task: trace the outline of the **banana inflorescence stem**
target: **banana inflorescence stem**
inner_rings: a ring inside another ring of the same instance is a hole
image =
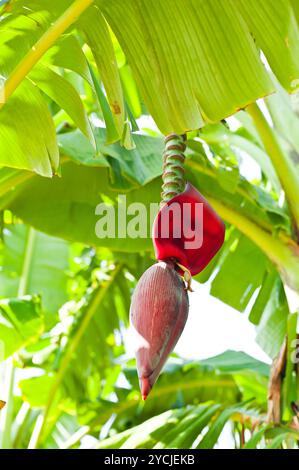
[[[186,135],[180,135],[173,133],[165,136],[165,149],[163,155],[163,169],[162,180],[161,207],[163,206],[174,197],[183,192],[185,188],[185,180],[184,176],[185,172],[184,167],[185,157],[184,153],[186,148]],[[173,260],[182,273],[183,271],[182,277],[186,284],[186,290],[192,292],[191,284],[192,278],[190,271],[185,267],[178,263],[177,260]]]
[[[165,150],[163,156],[163,168],[162,181],[163,179],[161,198],[162,198],[161,207],[175,196],[183,192],[185,188],[184,169],[184,165],[185,157],[184,152],[186,148],[186,135],[178,135],[173,133],[165,137]]]

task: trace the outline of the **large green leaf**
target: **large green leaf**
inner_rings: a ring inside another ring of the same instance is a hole
[[[7,15],[1,17],[0,26],[0,42],[1,46],[0,65],[0,73],[7,77],[16,66],[21,59],[39,38],[42,34],[49,26],[66,8],[71,2],[71,0],[62,0],[54,2],[51,0],[43,0],[42,4],[39,0],[18,0],[10,3],[10,7]]]
[[[38,65],[30,74],[30,79],[47,95],[63,109],[64,109],[81,131],[89,138],[92,143],[94,143],[94,139],[91,127],[83,104],[80,96],[74,86],[63,77],[49,68],[44,66]]]
[[[109,202],[116,205],[118,193],[109,189],[108,172],[107,168],[96,168],[77,165],[71,162],[66,162],[62,168],[62,177],[48,180],[37,176],[24,183],[23,188],[26,192],[26,199],[20,194],[10,206],[15,213],[35,227],[48,233],[68,240],[79,241],[87,244],[110,247],[117,250],[134,252],[152,249],[151,235],[151,222],[148,212],[146,216],[145,224],[141,227],[147,238],[133,238],[118,236],[118,220],[115,224],[115,233],[114,237],[99,238],[96,234],[96,223],[104,217],[96,214],[96,207],[100,204]],[[150,202],[160,202],[160,180],[155,180],[142,188],[130,191],[123,200],[120,207],[124,209],[134,202],[138,202],[148,207]],[[134,219],[132,215],[127,220]],[[117,218],[117,205],[115,213]]]
[[[113,182],[113,189],[123,190],[127,189],[128,181],[124,187],[122,180],[117,180],[116,175],[117,169],[125,178],[129,180],[131,188],[135,186],[146,184],[160,175],[162,171],[162,161],[163,143],[161,139],[151,137],[147,135],[135,135],[134,140],[136,145],[135,149],[127,150],[118,144],[110,145],[106,145],[106,131],[102,128],[97,128],[95,131],[96,142],[98,151],[96,152],[83,136],[77,131],[59,135],[58,138],[59,145],[62,153],[69,156],[75,161],[88,166],[104,166],[111,167],[110,175]]]
[[[273,71],[286,90],[291,91],[298,89],[299,65],[299,29],[290,0],[281,0],[278,2],[271,0],[237,0],[233,2],[239,9],[249,27],[251,32],[257,43],[264,53]]]
[[[58,144],[60,151],[61,155],[66,155],[76,162],[81,163],[87,166],[104,167],[110,167],[106,159],[103,154],[99,150],[95,150],[88,140],[80,131],[76,130],[76,131],[58,135]],[[97,148],[99,145],[97,141]]]
[[[218,401],[224,403],[233,403],[236,398],[240,396],[240,392],[231,374],[227,373],[220,374],[215,367],[208,368],[199,361],[186,361],[173,359],[167,363],[151,394],[151,398],[145,402],[142,413],[140,409],[136,417],[137,422],[168,409],[187,404],[201,403],[210,400]],[[128,367],[124,372],[128,381],[132,384],[135,390],[138,390],[139,386],[138,378],[135,369]]]
[[[133,244],[130,240],[119,238],[98,240],[93,230],[97,220],[95,209],[99,203],[110,200],[114,204],[117,198],[117,190],[122,194],[127,193],[127,205],[132,202],[142,202],[148,208],[150,203],[159,203],[161,179],[156,177],[161,174],[161,155],[163,147],[161,139],[140,135],[135,135],[136,149],[128,152],[117,144],[110,146],[105,145],[105,132],[101,129],[96,129],[97,153],[84,136],[78,132],[58,135],[61,153],[69,156],[75,161],[86,165],[81,167],[66,161],[62,167],[62,178],[47,182],[41,178],[31,178],[15,191],[7,194],[8,201],[2,200],[2,207],[10,207],[20,216],[42,230],[65,238],[128,251],[151,248],[150,233],[150,220],[147,226],[147,239],[135,239]],[[251,185],[240,176],[234,188],[222,184],[229,172],[211,163],[205,156],[201,157],[196,148],[190,150],[187,162],[187,178],[206,196],[215,198],[268,230],[283,227],[288,231],[290,223],[287,215],[267,193],[256,186]],[[190,140],[188,146],[199,143]],[[142,188],[137,188],[140,184],[146,185]],[[99,167],[110,167],[109,174],[107,169]]]
[[[175,132],[182,133],[189,129],[201,127],[204,121],[217,121],[271,91],[272,87],[266,72],[259,60],[257,50],[246,26],[232,2],[188,0],[162,0],[151,2],[144,1],[118,0],[109,3],[99,0],[99,5],[121,44],[131,66],[137,83],[149,110],[163,133]]]
[[[40,303],[40,299],[36,296],[24,296],[26,297],[0,300],[0,362],[25,346],[37,339],[42,332],[44,327],[44,321]]]
[[[30,81],[26,79],[19,87],[14,94],[0,111],[0,164],[3,166],[32,170],[44,176],[52,176],[57,169],[58,165],[59,157],[54,125],[46,104],[37,88]]]

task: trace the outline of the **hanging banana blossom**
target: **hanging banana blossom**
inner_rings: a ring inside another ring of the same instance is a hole
[[[137,368],[142,398],[146,399],[169,355],[173,350],[183,330],[187,320],[189,307],[188,291],[192,292],[191,283],[192,276],[197,274],[203,270],[222,246],[224,240],[225,226],[221,220],[205,199],[190,183],[186,183],[184,178],[185,142],[186,137],[172,134],[165,138],[165,145],[163,171],[162,199],[159,212],[154,222],[152,236],[157,263],[150,267],[142,276],[137,285],[132,298],[130,313],[131,326],[135,331]]]

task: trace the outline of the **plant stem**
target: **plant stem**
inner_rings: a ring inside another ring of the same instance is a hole
[[[43,413],[36,422],[36,426],[31,437],[28,448],[32,449],[38,446],[48,416],[59,388],[64,378],[65,374],[82,337],[86,330],[91,320],[105,296],[107,292],[113,283],[121,268],[121,265],[118,265],[113,272],[109,280],[103,285],[98,286],[94,293],[92,300],[79,327],[71,341],[61,363],[55,379],[55,381],[49,393],[48,399]]]
[[[163,168],[162,181],[163,181],[161,197],[162,198],[161,207],[174,197],[184,191],[185,186],[184,171],[184,165],[185,157],[184,152],[186,148],[185,141],[187,136],[183,135],[171,134],[165,137],[165,149],[163,157]]]
[[[286,339],[285,339],[277,358],[272,363],[271,371],[268,388],[268,401],[267,422],[280,423],[281,417],[281,410],[282,402],[281,398],[282,386],[282,376],[286,361],[287,349],[287,343]]]
[[[5,397],[6,405],[1,413],[0,428],[0,448],[12,448],[12,439],[11,432],[13,413],[13,391],[15,376],[15,370],[13,360],[13,356],[7,359],[5,366],[5,373],[6,395]],[[36,233],[33,228],[29,228],[27,238],[25,249],[25,254],[19,284],[17,295],[18,297],[22,297],[26,294],[29,278],[29,273],[31,264]]]
[[[25,77],[44,54],[55,42],[77,19],[93,2],[95,0],[76,0],[50,27],[41,37],[18,64],[6,81],[3,86],[3,90],[0,92],[4,98],[4,102],[0,104],[0,109],[1,109]]]
[[[291,159],[286,152],[284,152],[273,130],[267,121],[262,112],[255,102],[247,107],[247,111],[251,116],[263,142],[266,150],[273,164],[286,196],[296,227],[299,228],[299,174]]]

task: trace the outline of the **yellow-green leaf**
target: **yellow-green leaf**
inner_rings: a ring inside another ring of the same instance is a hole
[[[46,103],[42,97],[37,87],[26,78],[0,111],[0,165],[5,166],[22,169],[32,170],[43,176],[51,177],[58,167],[59,159],[59,155],[54,124]]]
[[[217,121],[237,111],[258,98],[271,92],[273,88],[267,73],[260,60],[256,46],[244,21],[231,0],[157,0],[150,2],[146,0],[116,0],[109,2],[98,0],[99,4],[127,57],[144,100],[161,131],[166,134],[172,131],[180,133],[201,127],[205,121]]]

